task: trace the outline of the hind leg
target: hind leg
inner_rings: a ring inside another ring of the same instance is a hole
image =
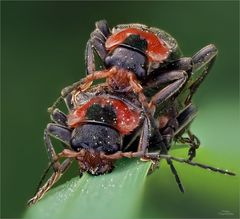
[[[190,131],[189,126],[195,117],[197,112],[196,108],[191,104],[190,104],[177,116],[178,126],[177,130],[175,131],[174,138],[177,141],[184,144],[188,144],[190,147],[188,152],[189,158],[187,159],[192,160],[196,155],[196,150],[199,148],[200,144],[200,140]],[[186,132],[188,136],[189,137],[182,137],[182,135]]]

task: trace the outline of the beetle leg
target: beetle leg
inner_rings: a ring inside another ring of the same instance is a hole
[[[198,137],[191,132],[191,130],[188,130],[188,134],[190,141],[189,146],[190,144],[190,148],[188,153],[189,157],[188,159],[191,161],[196,155],[196,151],[199,147],[201,143]]]
[[[212,44],[210,44],[203,48],[192,57],[193,68],[192,71],[193,72],[191,78],[194,77],[193,81],[189,87],[190,93],[187,98],[185,102],[186,104],[190,103],[191,99],[193,95],[201,84],[208,74],[214,62],[218,52],[217,48]]]
[[[101,21],[97,21],[96,24],[95,22],[96,28],[100,30],[102,35],[103,35],[105,39],[107,39],[111,33],[110,29],[106,20],[99,20]]]
[[[105,20],[101,20],[101,21],[96,22],[96,29],[92,32],[90,36],[90,40],[87,43],[86,49],[85,52],[85,63],[87,71],[87,74],[91,74],[95,72],[96,68],[95,63],[94,51],[96,51],[98,55],[104,63],[104,60],[107,55],[107,51],[105,47],[105,43],[107,38],[110,34],[110,31],[107,23]]]
[[[100,57],[103,62],[107,54],[107,51],[105,47],[105,43],[106,39],[105,37],[99,29],[95,29],[95,31],[91,33],[90,40],[92,47],[97,53],[99,57]]]
[[[163,70],[162,68],[161,71],[162,73],[165,68],[165,72],[168,71],[168,72],[171,71],[182,70],[188,72],[192,70],[192,58],[188,57],[182,57],[177,60],[170,62],[164,67],[163,66]]]
[[[167,123],[165,127],[160,130],[162,131],[160,131],[163,136],[163,138],[165,142],[165,143],[168,147],[168,151],[171,145],[171,142],[174,136],[175,131],[177,130],[179,126],[178,122],[176,118],[171,118]]]
[[[117,69],[115,68],[113,68],[109,70],[97,71],[93,73],[88,75],[84,78],[79,81],[76,82],[71,85],[66,87],[62,89],[61,94],[57,99],[52,105],[52,106],[48,108],[48,112],[51,113],[52,113],[57,106],[61,101],[63,99],[67,97],[75,90],[78,91],[83,91],[87,89],[91,86],[92,82],[99,79],[107,78],[116,73],[117,73]]]
[[[55,138],[59,140],[65,144],[67,148],[70,148],[71,130],[66,127],[57,124],[51,123],[47,125],[47,127],[44,132],[44,140],[46,147],[49,159],[52,164],[53,162],[53,168],[56,172],[57,171],[60,165],[60,162],[58,161],[56,153],[51,141],[50,136]]]
[[[199,167],[204,169],[208,169],[214,172],[219,172],[217,173],[225,174],[233,176],[236,175],[236,174],[230,171],[221,169],[207,165],[196,162],[191,161],[187,159],[176,157],[170,155],[162,154],[157,153],[159,152],[156,152],[152,153],[145,153],[145,156],[151,158],[151,159],[155,159],[160,158],[173,160],[181,163],[185,163],[194,166]],[[137,157],[138,154],[135,155],[133,152],[132,157]],[[128,157],[127,155],[126,157]]]
[[[96,68],[95,63],[94,52],[93,47],[90,40],[89,39],[86,45],[85,54],[85,63],[87,74],[93,74],[91,73],[95,72]]]
[[[192,71],[192,58],[188,57],[185,57],[169,62],[164,65],[162,65],[158,68],[152,71],[147,77],[144,82],[145,87],[148,88],[156,87],[161,86],[162,80],[163,78],[168,79],[168,74],[172,74],[171,72],[181,71],[185,71],[188,73]],[[162,75],[166,75],[167,76],[162,76]]]
[[[151,107],[153,112],[157,104],[158,105],[159,105],[171,98],[174,98],[181,90],[184,86],[186,81],[187,81],[188,76],[186,72],[181,70],[182,71],[174,71],[165,73],[158,77],[158,81],[163,84],[167,83],[171,83],[170,84],[166,86],[158,92],[152,97],[149,106],[150,104],[150,109]]]
[[[123,144],[123,151],[125,151],[131,147],[136,140],[141,134],[141,130],[140,127],[137,127],[132,134],[129,135],[124,137]]]
[[[142,91],[144,91],[143,90],[140,84],[134,79],[132,75],[130,75],[130,85],[132,86],[133,90],[136,94],[138,94],[139,99],[143,106],[144,111],[146,115],[150,122],[151,127],[154,131],[157,141],[157,143],[160,149],[160,154],[167,154],[167,147],[163,141],[162,135],[161,134],[156,126],[153,116],[154,115],[150,112],[151,104],[151,103],[154,104],[152,101],[148,106],[147,101],[147,100],[145,96]],[[167,158],[167,162],[170,167],[171,170],[175,177],[175,179],[178,185],[181,192],[184,192],[184,189],[179,177],[177,171],[174,166],[171,160]],[[186,72],[183,71],[183,78],[180,78],[180,82],[182,82],[183,85],[186,80]],[[171,87],[171,92],[175,92],[174,91],[174,89],[175,89],[174,82]],[[180,85],[181,84],[178,84],[178,89]],[[179,81],[179,80],[177,81],[178,83]],[[164,90],[163,88],[162,92]],[[165,94],[164,91],[163,94]],[[170,94],[167,95],[171,95],[171,93]]]
[[[196,155],[196,149],[199,147],[200,143],[199,139],[193,134],[191,132],[189,129],[189,126],[192,121],[195,117],[197,112],[196,108],[191,104],[190,104],[182,110],[178,115],[174,115],[174,112],[170,114],[173,114],[166,117],[170,117],[170,118],[164,126],[160,128],[160,131],[163,136],[166,145],[170,145],[170,144],[173,138],[174,139],[179,142],[184,144],[188,144],[190,147],[188,154],[189,156],[189,160],[192,160]],[[186,131],[189,137],[187,138],[181,136],[185,133]]]
[[[106,20],[101,20],[95,23],[96,27],[96,28],[92,33],[86,47],[85,52],[85,62],[87,73],[88,74],[96,73],[95,72],[96,68],[95,65],[94,50],[95,50],[103,62],[107,54],[107,52],[105,46],[105,42],[107,38],[111,33]],[[63,89],[61,95],[53,104],[48,110],[51,113],[56,107],[63,98],[67,97],[67,95],[71,93],[74,89],[78,88],[82,83],[82,81],[81,80]]]
[[[185,144],[189,144],[190,148],[188,153],[189,157],[189,160],[192,160],[196,155],[196,149],[200,146],[200,142],[198,138],[193,134],[191,132],[189,129],[189,126],[195,117],[197,112],[197,109],[191,104],[190,104],[177,116],[177,120],[179,124],[179,126],[175,132],[174,134],[174,138],[179,142]],[[182,136],[186,130],[189,137],[188,138],[182,137]]]
[[[209,44],[196,53],[192,58],[193,66],[193,71],[196,71],[202,68],[202,67],[206,67],[206,65],[208,65],[215,59],[218,52],[217,48],[213,44]],[[211,66],[207,66],[208,69]]]
[[[83,91],[87,90],[91,85],[93,82],[93,81],[101,79],[108,78],[117,73],[118,70],[116,68],[112,68],[109,70],[97,71],[91,74],[86,76],[86,77],[81,80],[81,82],[78,87],[79,87],[80,90]],[[63,92],[64,94],[64,91]]]
[[[82,79],[78,81],[69,86],[66,87],[61,90],[61,94],[48,109],[48,111],[51,115],[53,112],[61,102],[63,100],[64,100],[68,110],[71,110],[73,107],[72,100],[72,96],[71,92],[79,87],[85,81]],[[90,83],[89,87],[91,85]]]
[[[150,110],[149,109],[148,101],[146,96],[145,96],[143,92],[143,88],[138,81],[135,76],[136,75],[134,75],[130,72],[128,76],[129,78],[129,82],[132,89],[134,93],[138,95],[138,98],[139,100],[142,104],[146,111]],[[148,116],[150,116],[149,114]]]
[[[160,156],[163,154],[163,155],[167,155],[168,153],[168,149],[167,151],[168,146],[165,143],[162,135],[159,130],[156,126],[155,121],[154,122],[153,117],[150,117],[150,120],[151,124],[154,129],[155,140],[154,144],[156,144],[160,149],[159,157]],[[173,174],[180,190],[183,194],[184,192],[184,188],[178,175],[177,171],[174,166],[171,159],[166,159],[167,161],[167,163],[170,167],[171,171]]]
[[[233,176],[236,175],[236,174],[230,171],[217,168],[207,165],[196,162],[191,161],[187,159],[175,157],[170,155],[159,155],[160,158],[170,159],[181,163],[185,163],[190,165],[199,167],[204,169],[208,169],[214,172],[219,172],[217,173],[225,174]],[[151,153],[150,156],[152,156]],[[147,153],[146,155],[148,155]]]
[[[57,124],[64,126],[67,126],[67,116],[62,112],[58,109],[56,108],[52,113],[50,116],[52,121],[56,123]]]
[[[58,172],[61,165],[57,156],[54,148],[51,142],[50,137],[50,136],[54,137],[58,139],[62,142],[64,146],[68,145],[69,148],[70,146],[70,137],[71,135],[70,130],[69,130],[65,127],[59,124],[57,124],[49,123],[47,127],[44,132],[44,139],[50,163],[48,167],[45,171],[41,178],[36,190],[39,190],[40,186],[41,186],[43,181],[46,176],[47,173],[52,166],[54,168],[52,169],[56,172],[54,173]],[[59,114],[60,111],[59,111],[54,114],[54,117],[60,116],[62,120],[62,114],[63,113]]]
[[[196,155],[196,149],[198,149],[200,145],[200,140],[193,134],[192,133],[189,129],[187,132],[187,133],[189,137],[181,137],[176,140],[180,142],[180,143],[187,144],[191,147],[190,148],[188,152],[189,158],[187,159],[191,161]]]
[[[158,160],[159,156],[163,155],[161,154],[167,155],[167,149],[163,141],[162,142],[162,137],[158,130],[155,133],[156,136],[158,133],[161,138],[159,142],[158,141],[158,145],[160,148],[160,155],[159,152],[155,153],[147,153],[146,151],[148,144],[148,140],[147,140],[149,136],[146,136],[149,134],[147,130],[150,128],[146,126],[145,128],[146,130],[142,132],[139,145],[140,145],[139,150],[140,151],[134,152],[122,152],[120,151],[113,154],[107,155],[103,154],[102,156],[107,159],[111,159],[116,160],[125,157],[129,158],[138,157],[145,159],[148,157],[151,159],[156,160]],[[172,172],[175,177],[175,179],[181,192],[184,193],[184,188],[178,175],[177,171],[174,166],[171,160],[171,159],[166,158],[168,165],[169,165]],[[142,151],[141,149],[142,147]],[[146,157],[145,155],[146,153]]]
[[[144,156],[144,151],[132,152],[125,152],[119,151],[113,154],[108,154],[102,153],[101,156],[103,158],[113,160],[117,160],[123,158],[132,158],[136,157],[134,158],[139,157],[137,158]]]
[[[166,154],[168,153],[167,149],[167,145],[164,142],[164,141],[163,137],[157,128],[153,117],[151,113],[149,116],[149,108],[145,109],[144,108],[147,117],[148,117],[150,123],[150,127],[154,130],[154,134],[157,140],[156,143],[160,149],[160,155],[162,154]],[[166,159],[168,164],[169,165],[172,172],[174,176],[179,188],[182,193],[184,193],[184,188],[178,175],[177,171],[174,166],[171,160],[170,159]],[[145,141],[145,138],[144,139]],[[144,152],[145,154],[145,151]]]
[[[66,98],[72,91],[79,92],[87,90],[91,85],[93,81],[105,78],[109,78],[121,71],[115,67],[111,67],[113,68],[107,70],[97,71],[93,73],[88,75],[84,78],[67,87],[64,88],[61,92],[61,96],[57,98],[57,99],[53,104],[52,106],[48,108],[48,112],[52,113],[62,99]],[[145,108],[149,108],[148,107],[147,99],[143,93],[143,89],[140,84],[135,77],[135,75],[131,72],[126,71],[126,73],[129,79],[130,86],[131,86],[133,90],[138,96],[140,101],[144,106]]]
[[[197,115],[197,111],[196,107],[191,104],[190,104],[184,108],[176,117],[179,125],[177,129],[174,134],[177,137],[183,135],[184,131],[185,132],[189,125],[193,120],[196,116]]]
[[[149,138],[151,134],[151,126],[150,122],[148,118],[145,118],[143,125],[142,131],[140,137],[138,147],[138,151],[143,151],[145,154],[149,146]]]
[[[139,83],[135,77],[131,74],[129,74],[129,82],[131,86],[133,91],[138,95],[138,98],[142,105],[144,112],[146,116],[146,120],[148,121],[148,129],[151,129],[155,130],[155,134],[157,137],[159,145],[160,148],[162,153],[167,153],[167,149],[166,145],[162,142],[162,136],[159,131],[157,127],[148,103],[147,97],[144,95],[142,86]]]
[[[144,151],[132,152],[125,152],[119,151],[115,153],[107,155],[103,153],[101,155],[103,158],[116,160],[124,157],[127,158],[134,158],[146,156],[145,157],[155,160],[159,160],[161,158],[168,160],[173,160],[181,163],[185,163],[190,165],[199,167],[204,169],[208,169],[214,172],[217,172],[222,174],[226,174],[234,176],[236,174],[230,171],[217,168],[207,165],[196,162],[190,161],[188,159],[180,158],[165,154],[159,154],[158,152],[146,153]]]
[[[71,98],[71,95],[70,95],[72,91],[80,86],[83,82],[83,80],[79,80],[81,81],[78,81],[69,86],[66,87],[62,89],[61,94],[52,105],[52,106],[48,108],[48,112],[51,113],[56,109],[57,105],[64,99],[66,98],[67,101],[65,102],[70,103],[68,98],[69,94]]]
[[[57,182],[70,166],[72,162],[72,160],[68,158],[60,165],[59,166],[52,175],[42,187],[35,193],[34,197],[29,200],[27,204],[30,206],[40,200],[47,191]]]

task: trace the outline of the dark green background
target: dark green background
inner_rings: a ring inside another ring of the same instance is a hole
[[[196,96],[195,101],[199,108],[199,114],[193,125],[193,130],[201,138],[203,147],[197,160],[220,167],[232,169],[238,173],[239,133],[238,101],[239,81],[239,3],[230,1],[198,2],[124,2],[1,2],[1,34],[2,51],[1,88],[1,137],[1,217],[20,217],[24,210],[26,201],[33,193],[39,178],[47,163],[47,157],[43,145],[42,136],[44,128],[49,121],[49,116],[45,110],[59,94],[60,89],[84,76],[84,48],[95,21],[106,18],[111,26],[121,23],[137,22],[161,28],[172,34],[178,41],[185,55],[190,56],[202,47],[210,43],[215,43],[219,50],[219,55],[213,69]],[[155,217],[188,218],[192,217],[231,218],[239,216],[239,196],[238,177],[230,177],[211,173],[191,167],[177,164],[182,179],[187,191],[185,195],[180,194],[167,166],[163,164],[160,169],[147,178],[144,200],[139,217]],[[185,156],[187,152],[177,149],[174,154]],[[72,175],[77,175],[77,169],[72,171]]]

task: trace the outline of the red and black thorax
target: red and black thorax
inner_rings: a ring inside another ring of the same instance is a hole
[[[116,67],[130,71],[136,74],[137,77],[142,80],[147,76],[150,66],[158,66],[169,57],[170,50],[166,43],[162,40],[153,32],[146,30],[136,28],[132,27],[133,28],[126,28],[114,31],[112,35],[107,38],[105,45],[108,54],[105,59],[104,63],[107,68]]]
[[[137,127],[138,127],[141,120],[141,109],[125,101],[112,96],[101,95],[99,96],[93,97],[81,105],[76,107],[68,116],[68,124],[71,128],[75,128],[81,124],[91,122],[113,127],[115,129],[122,135],[126,135],[130,133]]]

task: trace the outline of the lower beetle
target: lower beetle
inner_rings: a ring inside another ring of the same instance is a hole
[[[122,44],[122,38],[106,55],[105,65],[106,69],[101,71],[95,71],[95,67],[92,46],[100,54],[105,47],[100,48],[101,42],[97,42],[99,31],[103,34],[106,30],[106,23],[100,22],[97,29],[91,37],[86,52],[87,76],[69,87],[63,89],[62,94],[49,110],[53,122],[48,125],[45,131],[44,137],[49,157],[54,173],[44,185],[28,203],[32,204],[39,200],[53,185],[69,167],[74,157],[79,162],[80,172],[86,171],[93,175],[97,175],[109,172],[113,169],[114,161],[123,157],[140,157],[158,162],[160,158],[166,159],[175,177],[181,191],[184,191],[176,170],[172,164],[172,160],[185,163],[229,175],[234,175],[234,173],[194,162],[191,161],[199,144],[198,140],[189,130],[189,125],[196,113],[191,101],[193,95],[208,73],[210,68],[216,57],[217,51],[214,45],[208,45],[191,58],[181,58],[176,42],[173,38],[161,31],[154,32],[150,27],[150,35],[143,33],[149,31],[146,26],[137,24],[124,26],[120,25],[121,33],[135,35]],[[172,139],[190,144],[189,159],[177,158],[168,155]],[[161,33],[158,37],[165,39],[172,49],[167,52],[163,59],[162,54],[152,54],[154,48],[148,49],[144,43],[153,44],[153,34]],[[139,57],[137,53],[147,56],[148,64],[143,66],[145,70],[144,75],[137,69],[131,67],[139,64],[135,58]],[[57,155],[53,146],[50,137],[58,138],[67,147]],[[69,111],[68,116],[55,108],[61,99],[64,99]],[[129,65],[122,61],[121,56],[123,50],[131,55]],[[91,87],[93,80],[106,78],[106,84],[102,84]],[[130,147],[135,140],[139,140],[138,147]],[[113,64],[109,64],[111,56],[115,56]],[[187,130],[189,138],[181,137]],[[104,43],[113,42],[114,36]],[[66,158],[62,164],[59,160],[61,157]]]
[[[122,92],[134,90],[138,95],[138,99],[144,106],[146,110],[151,112],[148,114],[154,115],[154,120],[158,119],[158,127],[166,141],[165,142],[166,146],[170,147],[171,139],[182,143],[186,143],[190,145],[189,154],[189,159],[191,160],[195,157],[196,151],[200,144],[199,139],[190,131],[189,126],[191,122],[196,115],[196,109],[191,103],[193,94],[195,93],[208,74],[215,60],[217,53],[217,49],[214,45],[210,44],[199,51],[191,58],[184,57],[167,63],[163,63],[161,68],[155,69],[147,78],[140,80],[134,72],[115,66],[105,70],[92,72],[81,80],[63,89],[62,94],[49,109],[51,113],[59,102],[70,93],[75,90],[81,89],[83,91],[90,87],[94,80],[105,78],[108,86],[117,92]],[[185,131],[188,133],[189,137],[184,139],[182,136]],[[177,123],[177,117],[179,117],[180,124]]]
[[[50,163],[54,170],[53,174],[43,186],[38,191],[33,198],[29,200],[28,205],[36,203],[49,190],[68,168],[71,164],[73,159],[76,159],[79,165],[80,173],[87,172],[93,175],[105,174],[112,171],[115,161],[124,157],[130,158],[137,157],[158,162],[161,158],[166,159],[172,171],[182,192],[183,187],[175,169],[171,161],[174,160],[229,175],[234,175],[234,173],[191,161],[183,158],[177,158],[167,154],[166,147],[164,140],[161,134],[157,135],[152,124],[151,119],[134,92],[122,92],[118,93],[105,84],[100,84],[95,86],[92,86],[83,92],[80,90],[74,91],[65,98],[65,102],[69,110],[68,116],[58,109],[54,110],[51,115],[52,123],[48,124],[44,134],[44,140],[46,145]],[[65,148],[61,153],[57,154],[51,141],[51,137],[55,138],[61,141]],[[129,150],[128,146],[132,144],[132,139],[139,135],[136,133],[140,133],[140,137],[138,141],[138,145],[133,147]],[[64,162],[60,163],[61,158],[65,158]],[[166,153],[159,153],[159,146],[161,151]],[[177,119],[184,116],[180,114]]]

